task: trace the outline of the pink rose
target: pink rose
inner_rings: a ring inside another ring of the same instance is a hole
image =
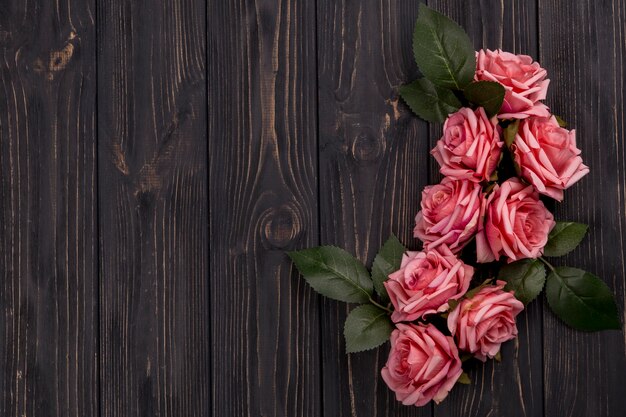
[[[453,252],[458,252],[471,240],[478,230],[479,217],[484,198],[480,184],[465,180],[457,181],[445,177],[440,184],[425,187],[422,193],[421,211],[417,213],[415,221],[414,236],[423,241],[426,249],[434,248],[445,243]]]
[[[541,255],[548,238],[548,234],[555,225],[552,213],[548,211],[531,185],[525,185],[518,178],[513,178],[506,181],[500,186],[496,186],[485,202],[485,216],[481,218],[480,230],[476,237],[478,262],[489,262],[499,259],[500,255],[505,255],[512,261],[525,258],[535,258]]]
[[[454,255],[444,244],[435,249],[424,252],[409,252],[403,255],[401,269],[389,275],[389,279],[384,283],[394,308],[392,319],[395,322],[415,320],[429,314],[446,311],[450,299],[458,299],[466,293],[474,272],[473,267],[465,264]]]
[[[520,166],[522,176],[529,182],[533,184],[539,193],[547,195],[559,201],[563,200],[563,190],[571,186],[589,172],[589,168],[584,164],[580,155],[581,151],[576,147],[576,137],[574,129],[570,131],[560,127],[555,117],[546,118],[531,118],[521,122],[512,149],[516,163]]]
[[[428,403],[432,398],[437,404],[445,398],[462,373],[461,364],[457,349],[452,338],[443,334],[432,324],[423,325],[397,324],[391,335],[391,348],[388,360],[381,372],[383,379],[391,390],[395,391],[397,400],[406,405],[422,406]]]
[[[482,107],[475,110],[468,108],[462,108],[451,115],[445,120],[443,137],[438,141],[436,146],[431,152],[440,165],[440,172],[444,175],[453,179],[467,179],[475,182],[488,181],[495,170],[500,159],[503,143],[500,139],[498,123],[496,118],[489,119]]]
[[[470,299],[463,300],[448,316],[448,328],[458,342],[459,349],[473,353],[475,357],[484,362],[487,357],[492,358],[499,352],[501,344],[516,337],[518,333],[515,318],[524,308],[523,303],[516,299],[512,292],[506,292],[502,290],[506,283],[498,280],[497,285],[484,287]]]
[[[498,117],[502,119],[522,119],[532,116],[549,117],[548,107],[539,101],[546,98],[549,81],[546,77],[548,72],[530,57],[525,55],[517,55],[499,50],[494,51],[488,50],[481,50],[476,53],[477,59],[477,67],[475,77],[476,81],[494,81],[503,85],[506,90],[504,101]]]

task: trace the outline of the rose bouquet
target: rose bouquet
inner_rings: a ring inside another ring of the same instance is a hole
[[[545,258],[563,256],[579,245],[588,230],[585,224],[557,221],[545,205],[551,200],[563,201],[564,191],[588,173],[576,143],[576,134],[543,103],[548,89],[547,71],[529,56],[489,50],[474,51],[467,35],[457,24],[422,4],[415,28],[413,43],[415,58],[423,77],[401,88],[399,93],[415,114],[430,122],[443,122],[443,135],[431,152],[445,178],[438,184],[425,187],[421,196],[421,209],[416,215],[413,233],[423,244],[421,251],[409,251],[393,236],[383,245],[369,272],[361,262],[339,247],[325,246],[288,253],[299,271],[316,292],[333,299],[358,304],[346,319],[344,330],[347,353],[373,349],[390,339],[391,346],[388,361],[380,374],[402,404],[419,406],[442,401],[457,382],[468,383],[462,360],[473,357],[481,361],[499,357],[501,345],[517,336],[516,318],[544,289],[550,309],[567,324],[577,329],[588,331],[621,328],[616,305],[609,288],[597,277],[576,267],[554,266]]]

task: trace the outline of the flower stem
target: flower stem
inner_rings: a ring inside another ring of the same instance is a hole
[[[542,257],[537,258],[542,261],[552,272],[555,272],[555,269],[553,265],[544,258]]]
[[[370,303],[386,311],[391,314],[392,312],[393,311],[382,305],[375,301],[370,297],[369,299]]]

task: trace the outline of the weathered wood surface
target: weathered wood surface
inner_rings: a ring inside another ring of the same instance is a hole
[[[583,222],[590,225],[589,235],[582,245],[562,260],[560,264],[576,265],[601,277],[616,294],[619,311],[624,313],[626,262],[626,171],[625,94],[624,81],[626,77],[626,5],[623,1],[609,2],[584,1],[568,4],[556,1],[539,1],[540,59],[550,72],[552,81],[548,104],[577,130],[577,142],[592,173],[567,192],[565,202],[556,208],[557,218]],[[624,332],[612,331],[587,334],[567,328],[547,310],[544,314],[544,374],[545,416],[618,416],[626,414],[626,389],[620,381],[626,370],[626,344]]]
[[[580,333],[563,326],[539,300],[519,319],[520,338],[503,349],[503,362],[472,367],[472,385],[457,387],[442,405],[419,408],[400,406],[379,376],[389,347],[358,355],[345,355],[342,325],[350,307],[317,297],[298,276],[283,252],[320,244],[341,245],[369,264],[381,243],[393,232],[410,247],[418,247],[411,230],[422,186],[439,181],[436,163],[427,153],[442,132],[412,116],[396,94],[396,87],[418,76],[410,45],[418,1],[175,0],[0,1],[0,257],[0,416],[471,416],[620,417],[626,409],[626,392],[621,381],[626,368],[625,332]],[[623,314],[625,290],[626,166],[624,104],[626,5],[621,1],[429,0],[430,5],[456,19],[471,35],[476,47],[501,48],[538,57],[552,78],[548,104],[574,127],[592,173],[567,193],[565,203],[556,206],[557,217],[591,224],[591,232],[584,244],[562,262],[594,271],[615,291]]]
[[[285,251],[316,245],[318,240],[315,14],[315,2],[279,1],[234,1],[214,2],[209,10],[209,78],[212,82],[209,97],[209,127],[211,242],[211,317],[213,344],[213,416],[321,416],[319,333],[319,299],[300,278],[286,256]]]
[[[140,3],[117,0],[99,0],[98,5],[98,140],[100,252],[100,411],[102,417],[125,416],[203,416],[211,413],[211,347],[209,300],[208,249],[207,149],[206,18],[205,2],[200,0],[144,1]]]
[[[98,414],[98,280],[96,122],[96,72],[95,1],[71,0],[56,4],[46,1],[3,0],[0,4],[0,416],[88,416]]]

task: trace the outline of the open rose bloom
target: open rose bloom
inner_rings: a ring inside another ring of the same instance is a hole
[[[499,50],[493,51],[487,49],[478,51],[476,55],[477,66],[474,80],[481,81],[490,81],[497,82],[503,85],[506,91],[504,101],[497,118],[504,119],[523,119],[534,116],[543,117],[549,117],[550,113],[548,107],[540,101],[546,98],[549,81],[546,77],[548,72],[529,56],[523,55],[517,55]]]
[[[583,162],[580,155],[581,151],[577,148],[575,130],[570,131],[559,126],[557,119],[553,116],[548,118],[530,118],[521,122],[512,149],[515,160],[521,170],[521,174],[525,180],[532,184],[539,193],[549,196],[559,201],[563,200],[563,190],[568,188],[588,173],[589,169]]]
[[[386,383],[396,394],[396,399],[406,405],[422,406],[433,400],[438,403],[445,398],[462,373],[461,362],[456,345],[451,336],[446,336],[433,325],[398,324],[391,335],[391,348],[388,360],[381,372],[383,378]]]
[[[512,261],[527,258],[536,258],[540,256],[547,241],[549,233],[556,224],[552,214],[539,199],[537,192],[530,185],[526,185],[517,179],[513,178],[506,181],[500,186],[496,185],[493,191],[485,202],[485,207],[479,232],[476,238],[477,246],[477,256],[479,262],[490,262],[498,259],[503,255]]]
[[[477,358],[484,362],[487,358],[493,358],[500,350],[501,344],[517,336],[516,317],[524,308],[523,304],[514,297],[513,293],[504,291],[505,282],[499,280],[496,285],[490,285],[483,288],[475,294],[472,298],[463,300],[448,316],[448,328],[457,341],[459,349],[472,353]]]
[[[412,321],[430,314],[447,311],[449,299],[458,299],[466,293],[474,272],[473,267],[465,264],[454,255],[446,246],[442,245],[438,249],[434,249],[424,252],[408,252],[403,256],[401,269],[391,274],[384,284],[394,307],[392,318],[393,322]]]
[[[484,199],[481,185],[465,180],[457,181],[446,177],[441,183],[433,186],[427,186],[422,193],[421,211],[417,213],[415,221],[414,236],[423,241],[426,249],[435,248],[443,244],[447,245],[450,250],[457,252],[463,248],[474,236],[478,230],[479,218]]]
[[[495,118],[489,119],[483,108],[479,107],[475,110],[467,108],[462,108],[457,112],[450,115],[445,121],[443,137],[438,141],[436,146],[431,152],[441,167],[440,172],[448,178],[458,180],[465,179],[476,182],[488,181],[495,170],[500,159],[503,143],[499,136],[500,129]]]

